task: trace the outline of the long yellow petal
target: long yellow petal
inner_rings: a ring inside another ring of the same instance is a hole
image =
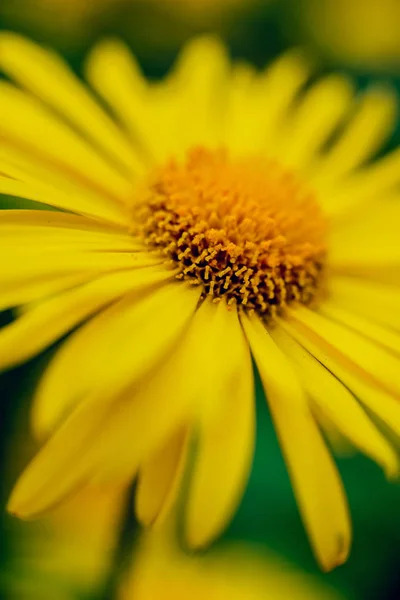
[[[144,251],[146,247],[126,231],[75,215],[53,211],[13,209],[0,211],[0,226],[1,230],[0,245],[0,251],[10,253],[26,248],[36,250],[61,250],[75,252],[85,250],[117,252],[127,252]]]
[[[29,359],[43,350],[84,320],[100,311],[126,293],[141,285],[144,279],[143,270],[138,269],[134,271],[127,271],[110,274],[67,291],[45,301],[27,311],[15,321],[0,330],[0,370],[12,367]],[[155,282],[160,274],[153,270]],[[167,271],[165,279],[169,276]]]
[[[207,404],[204,394],[205,381],[204,371],[210,362],[207,344],[213,331],[209,322],[206,326],[203,318],[198,318],[199,310],[196,310],[176,348],[167,355],[157,371],[150,372],[148,377],[144,378],[139,386],[134,386],[132,391],[135,395],[135,402],[126,404],[116,415],[113,423],[109,430],[109,440],[102,444],[103,455],[99,457],[102,472],[99,477],[111,480],[125,481],[132,476],[133,466],[137,468],[159,448],[178,428],[186,428],[197,421],[203,407],[204,416],[212,414],[212,407],[203,405]],[[135,429],[126,428],[125,423],[135,424]],[[108,464],[109,474],[103,466]],[[182,311],[178,306],[180,320]],[[197,292],[193,298],[198,298]]]
[[[50,252],[45,248],[28,247],[12,249],[8,261],[3,264],[0,273],[0,284],[2,292],[0,302],[4,306],[9,293],[14,297],[19,290],[23,290],[28,286],[35,283],[35,279],[43,280],[52,277],[56,279],[68,275],[82,275],[88,272],[94,278],[99,274],[112,271],[127,270],[160,264],[164,258],[144,252],[113,252],[86,250],[69,252],[62,248],[53,248]],[[25,298],[22,302],[28,302]]]
[[[80,405],[66,420],[57,432],[38,453],[21,475],[13,490],[7,506],[8,511],[21,518],[29,518],[39,516],[63,501],[87,483],[96,460],[96,452],[98,441],[98,436],[112,416],[112,402],[109,395],[100,394],[94,395],[86,402]]]
[[[340,272],[352,270],[356,275],[359,268],[366,269],[375,269],[387,265],[392,265],[400,267],[400,247],[398,235],[400,224],[400,192],[396,193],[391,197],[380,198],[375,202],[333,227],[330,237],[330,248],[329,259],[333,269]]]
[[[376,343],[397,355],[400,355],[400,335],[388,329],[374,323],[360,316],[354,312],[346,310],[337,305],[331,301],[325,301],[319,311],[329,318],[337,321]]]
[[[113,40],[108,40],[95,47],[88,59],[86,67],[87,76],[92,84],[116,111],[118,115],[127,126],[134,142],[145,151],[145,155],[151,160],[162,161],[174,154],[179,155],[190,145],[221,143],[221,129],[224,112],[223,98],[226,94],[226,77],[228,70],[228,63],[223,46],[211,37],[202,37],[187,43],[170,75],[163,82],[146,86],[136,64],[125,47],[120,43]]]
[[[317,186],[327,185],[333,183],[361,165],[371,156],[380,149],[386,139],[392,132],[397,110],[398,99],[391,89],[379,88],[371,88],[364,93],[355,108],[355,112],[342,133],[331,147],[315,166],[313,181]]]
[[[263,136],[264,147],[270,154],[274,155],[276,147],[280,140],[280,136],[282,131],[282,123],[295,99],[301,89],[310,77],[314,65],[297,50],[291,50],[275,61],[272,64],[266,71],[263,77],[261,97],[262,107],[264,112],[259,133]]]
[[[2,289],[0,296],[0,310],[4,310],[37,301],[72,288],[85,283],[91,280],[100,274],[88,271],[86,272],[63,273],[47,275],[25,279],[7,285],[7,289]]]
[[[325,350],[345,366],[347,365],[360,374],[383,389],[400,397],[400,360],[376,344],[348,328],[304,307],[301,307],[290,312],[291,319],[303,325],[316,336]]]
[[[13,226],[3,225],[0,213],[0,225],[2,232],[2,236],[0,240],[0,252],[5,252],[11,255],[21,255],[21,248],[26,248],[26,252],[32,252],[34,256],[40,257],[42,254],[55,252],[59,257],[69,252],[74,254],[89,252],[137,254],[143,258],[146,253],[150,258],[153,254],[147,252],[145,247],[128,234],[114,232],[82,230],[70,228],[22,225]],[[5,210],[1,213],[10,212]]]
[[[298,107],[294,109],[293,115],[289,116],[284,124],[281,141],[278,150],[284,157],[285,163],[297,168],[306,168],[313,160],[324,143],[343,119],[350,107],[354,91],[348,80],[341,76],[332,75],[322,79],[312,86],[305,94]]]
[[[336,185],[330,190],[324,203],[324,209],[330,217],[336,219],[345,217],[354,210],[359,210],[373,200],[379,201],[385,194],[389,194],[398,188],[400,181],[400,149],[395,149],[376,162],[356,172],[344,180],[340,185]]]
[[[220,416],[222,394],[212,394],[213,403],[207,395],[210,386],[214,381],[214,386],[224,392],[226,377],[220,382],[214,377],[219,365],[215,363],[216,346],[226,332],[218,326],[224,323],[218,316],[218,309],[212,301],[208,300],[195,313],[175,352],[173,352],[158,371],[146,378],[135,392],[135,402],[127,404],[116,414],[112,425],[109,429],[109,440],[102,443],[103,455],[99,457],[99,462],[102,466],[102,472],[99,477],[113,480],[126,481],[147,456],[151,456],[179,427],[205,420],[210,422]],[[216,499],[215,510],[230,506],[234,499],[227,493],[224,503]],[[233,369],[227,356],[223,367],[228,370]],[[137,427],[132,434],[132,424],[128,430],[124,423],[134,423]],[[238,475],[236,492],[244,481]],[[246,452],[243,452],[240,464],[244,465]],[[233,349],[226,347],[229,356],[233,356]],[[213,374],[213,379],[207,379],[204,375],[205,371],[209,375]],[[109,471],[108,475],[104,465],[108,465]],[[220,528],[226,523],[220,522]],[[215,349],[210,352],[210,346]]]
[[[128,130],[133,143],[140,149],[147,158],[151,155],[156,154],[158,132],[151,113],[149,87],[141,72],[139,67],[128,47],[120,41],[112,39],[99,42],[88,55],[85,64],[85,73],[88,80],[96,91],[104,98]]]
[[[332,274],[334,275],[338,274],[352,277],[353,276],[360,280],[363,279],[372,285],[389,285],[398,290],[400,289],[400,270],[398,261],[389,261],[380,263],[360,263],[355,266],[350,266],[342,267],[335,272],[332,268]]]
[[[4,81],[0,81],[0,93],[2,113],[2,122],[1,137],[5,139],[6,143],[28,151],[39,158],[45,166],[49,166],[56,171],[67,172],[70,178],[84,188],[88,188],[107,198],[117,202],[128,197],[132,189],[132,181],[123,176],[82,138],[45,108],[33,97],[31,97]]]
[[[135,511],[138,519],[145,526],[162,524],[177,498],[186,462],[188,439],[188,432],[180,430],[172,435],[139,469],[135,501]]]
[[[5,176],[0,181],[0,193],[30,199],[56,208],[74,212],[94,218],[104,220],[113,224],[126,225],[126,212],[123,205],[104,197],[102,194],[83,186],[65,169],[55,169],[51,162],[43,162],[40,156],[33,155],[29,148],[20,148],[3,140],[0,149],[0,170]]]
[[[32,233],[37,231],[39,235],[51,231],[52,228],[61,234],[67,230],[84,232],[101,234],[124,234],[126,230],[118,226],[106,223],[90,218],[64,212],[36,210],[9,209],[5,211],[0,211],[0,225],[2,228],[2,236],[7,234],[8,230],[13,235],[23,231]]]
[[[322,411],[329,419],[350,442],[382,466],[389,477],[397,475],[400,467],[397,453],[374,425],[355,398],[343,384],[308,352],[281,328],[277,327],[270,333],[285,354],[289,355],[292,360],[298,376],[307,391]]]
[[[225,48],[218,39],[211,36],[203,36],[188,42],[180,54],[171,76],[164,82],[165,90],[172,95],[177,94],[176,105],[179,111],[179,129],[175,131],[186,147],[200,144],[213,145],[221,143],[224,114],[224,102],[227,98],[228,86],[229,62]]]
[[[350,389],[359,400],[394,432],[396,436],[400,437],[400,404],[397,398],[381,389],[377,384],[365,377],[362,371],[357,371],[351,362],[342,362],[339,354],[322,338],[298,320],[281,319],[280,324],[289,334],[305,348],[331,372]]]
[[[244,316],[242,320],[263,384],[272,416],[282,448],[302,516],[315,554],[323,569],[329,570],[344,562],[348,556],[351,540],[351,528],[346,499],[339,474],[310,411],[304,391],[290,364],[271,338],[259,319]]]
[[[138,157],[120,129],[115,125],[59,56],[50,50],[42,48],[31,41],[14,33],[2,32],[0,38],[0,68],[20,84],[59,111],[64,116],[68,118],[74,126],[78,127],[108,154],[132,176],[135,170],[142,170]]]
[[[223,138],[224,142],[229,149],[235,153],[243,155],[248,152],[254,152],[260,149],[260,142],[259,129],[263,129],[265,119],[268,112],[258,110],[261,104],[261,89],[260,80],[256,75],[254,68],[249,65],[240,64],[234,66],[229,85],[228,97],[225,110],[225,119],[226,125],[224,128]],[[262,138],[262,142],[266,141]]]
[[[331,301],[347,310],[360,315],[374,323],[378,323],[386,328],[400,331],[400,290],[392,285],[385,285],[358,278],[335,275],[331,277],[330,282],[329,294]]]
[[[200,292],[196,289],[188,289],[176,282],[159,287],[169,274],[162,269],[157,273],[145,270],[136,281],[136,291],[84,325],[65,342],[55,356],[41,380],[34,400],[33,423],[34,430],[39,437],[48,435],[65,412],[69,410],[91,390],[110,387],[112,378],[123,379],[128,382],[134,381],[149,370],[151,365],[168,351],[179,337],[195,309]],[[110,352],[115,353],[110,361]],[[75,377],[68,376],[72,371]]]
[[[154,532],[145,532],[140,539],[130,567],[127,571],[125,583],[122,587],[122,593],[117,600],[157,600],[162,598],[172,600],[340,600],[341,594],[332,588],[321,585],[307,578],[303,572],[294,570],[285,562],[279,560],[268,552],[261,551],[260,547],[234,542],[208,552],[194,556],[183,552],[176,541],[171,524],[167,530]]]
[[[193,381],[183,378],[176,380],[176,374],[175,363],[178,353],[181,367],[188,359],[185,346],[180,346],[177,354],[172,351],[188,325],[198,300],[197,290],[166,287],[155,295],[158,302],[148,301],[146,306],[141,305],[136,312],[136,331],[142,323],[141,336],[137,336],[139,347],[139,356],[133,352],[133,338],[129,337],[132,321],[125,321],[126,326],[125,333],[131,344],[126,348],[131,355],[119,348],[119,361],[115,355],[110,362],[110,348],[107,346],[107,358],[112,367],[106,371],[102,363],[98,361],[98,383],[86,390],[86,399],[75,407],[62,424],[26,469],[17,483],[9,502],[9,511],[26,518],[42,513],[61,501],[89,479],[94,483],[109,481],[119,484],[132,478],[138,468],[182,422],[189,413],[195,391]],[[200,372],[192,370],[196,378],[200,381]],[[60,408],[65,413],[67,406]]]
[[[30,200],[44,204],[48,204],[48,195],[42,190],[35,188],[32,186],[28,185],[22,181],[18,181],[6,176],[0,175],[0,194]]]
[[[271,63],[263,73],[259,74],[253,68],[246,64],[234,65],[229,83],[228,97],[224,109],[224,124],[223,141],[230,150],[240,155],[247,153],[265,152],[266,143],[275,151],[274,140],[282,130],[282,120],[297,93],[309,76],[312,66],[301,53],[296,50],[290,50]]]
[[[201,399],[218,407],[210,416],[207,412],[201,417],[197,426],[198,443],[193,463],[193,470],[189,489],[185,514],[184,534],[189,547],[194,548],[205,546],[218,536],[230,521],[241,499],[249,475],[254,449],[255,427],[255,408],[253,374],[249,349],[238,319],[237,311],[229,311],[222,301],[216,309],[219,324],[210,323],[208,311],[210,307],[206,307],[202,316],[205,328],[210,327],[207,349],[211,369],[218,370],[215,374],[205,367],[203,372],[204,387]],[[219,334],[217,339],[214,333],[214,324]]]

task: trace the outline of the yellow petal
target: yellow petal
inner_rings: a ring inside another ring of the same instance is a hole
[[[387,261],[385,264],[384,260],[380,265],[378,261],[376,264],[366,263],[360,263],[355,266],[344,267],[337,271],[338,274],[353,276],[359,279],[363,279],[372,285],[379,284],[388,285],[398,289],[400,288],[400,272],[399,263],[396,261]],[[331,273],[334,273],[333,268]]]
[[[107,306],[126,293],[130,292],[141,283],[143,275],[141,270],[136,270],[110,274],[62,293],[30,309],[15,321],[0,330],[0,369],[10,368],[27,360],[53,343],[81,322]],[[153,279],[158,280],[155,273]]]
[[[323,144],[329,137],[344,117],[350,106],[353,98],[353,89],[348,80],[341,76],[331,75],[317,82],[306,92],[299,105],[294,110],[294,115],[288,117],[284,126],[278,152],[282,153],[285,159],[285,163],[297,168],[305,168],[313,160]]]
[[[120,522],[125,510],[127,491],[116,488],[96,487],[87,486],[82,492],[75,495],[63,506],[57,509],[50,515],[31,524],[15,524],[18,533],[13,537],[17,553],[13,562],[21,575],[17,578],[22,584],[20,590],[11,577],[8,586],[1,584],[7,597],[6,587],[12,589],[11,596],[20,600],[71,600],[71,590],[93,591],[99,589],[99,582],[104,580],[104,574],[108,572],[114,557],[120,531]],[[67,595],[59,593],[62,587]]]
[[[132,147],[127,141],[122,132],[110,119],[59,56],[50,50],[46,50],[23,37],[13,33],[3,32],[0,38],[0,68],[24,87],[57,110],[96,143],[132,176],[135,168],[140,172],[142,168]]]
[[[114,202],[123,201],[132,191],[132,183],[130,179],[124,177],[92,147],[64,123],[56,118],[52,113],[44,108],[34,97],[30,97],[7,82],[0,81],[0,93],[2,113],[2,126],[1,135],[7,144],[22,150],[39,158],[43,165],[67,174],[74,182]]]
[[[332,301],[336,304],[353,313],[359,314],[373,323],[378,323],[386,328],[400,331],[400,291],[392,285],[385,285],[357,278],[336,275],[331,277],[330,282],[329,294]]]
[[[339,600],[340,595],[333,590],[308,579],[303,572],[298,572],[269,553],[242,543],[230,543],[207,553],[193,556],[182,552],[171,530],[159,532],[146,532],[140,538],[131,566],[127,571],[125,584],[122,588],[122,595],[118,600],[153,600],[157,599],[182,600]]]
[[[221,142],[221,130],[224,105],[223,99],[226,95],[226,76],[229,65],[224,48],[218,41],[211,37],[202,37],[189,42],[180,55],[178,62],[170,76],[160,83],[145,86],[135,63],[124,46],[114,41],[108,41],[97,46],[89,58],[86,69],[88,77],[92,84],[107,100],[128,127],[133,140],[145,153],[150,160],[163,161],[172,154],[179,155],[189,146],[201,144],[214,145]]]
[[[337,321],[369,339],[397,355],[400,355],[400,335],[381,326],[373,323],[368,319],[361,317],[354,312],[343,309],[331,301],[325,301],[319,311],[330,319]]]
[[[114,225],[91,219],[78,215],[56,211],[9,209],[0,212],[0,225],[2,228],[2,236],[8,233],[12,236],[21,232],[30,233],[47,234],[52,229],[61,235],[67,231],[81,232],[85,232],[89,235],[94,233],[98,234],[121,235],[125,234],[126,229]]]
[[[365,92],[361,98],[353,116],[342,133],[327,152],[315,166],[313,181],[315,185],[320,186],[333,183],[361,165],[371,156],[380,149],[386,138],[393,132],[393,126],[397,112],[397,98],[390,88],[372,88]]]
[[[260,112],[258,109],[260,105],[260,81],[255,72],[254,68],[246,64],[241,64],[234,66],[230,82],[227,103],[226,101],[225,118],[228,125],[225,129],[223,137],[226,145],[231,151],[240,154],[247,152],[254,152],[258,147],[257,142],[260,136],[257,136],[258,128],[263,128],[263,124],[265,113],[263,113],[260,120]]]
[[[242,320],[266,392],[268,403],[287,465],[302,516],[315,554],[323,569],[329,570],[344,562],[348,556],[351,540],[351,528],[346,500],[339,474],[310,411],[304,391],[290,364],[271,338],[257,317],[251,318],[244,316]]]
[[[400,438],[400,404],[398,399],[384,391],[372,380],[368,379],[362,371],[354,368],[354,364],[349,361],[343,362],[340,354],[313,331],[300,322],[294,319],[281,319],[280,324],[287,332],[327,368],[334,376],[345,384],[363,404],[390,428]]]
[[[304,307],[290,311],[290,318],[306,327],[318,340],[327,353],[332,355],[345,366],[347,365],[366,379],[380,386],[385,390],[400,397],[400,360],[374,343],[348,328]]]
[[[28,518],[35,517],[47,511],[66,499],[80,488],[84,487],[90,475],[90,471],[96,463],[97,438],[99,433],[111,417],[112,413],[112,403],[109,397],[97,394],[81,405],[69,416],[57,432],[38,453],[21,475],[13,490],[7,507],[8,511],[21,518]]]
[[[335,219],[342,218],[353,211],[358,210],[364,205],[373,200],[379,201],[385,194],[389,194],[397,188],[400,182],[400,149],[396,149],[371,165],[366,167],[362,170],[357,171],[346,179],[339,185],[334,186],[324,202],[324,209],[330,217]]]
[[[9,177],[0,175],[0,194],[30,200],[44,204],[48,204],[48,196],[45,191],[42,190],[29,185],[22,181],[18,181]],[[4,163],[3,166],[3,171],[4,170]]]
[[[154,124],[149,103],[149,88],[134,57],[127,46],[119,40],[103,40],[95,46],[89,54],[85,62],[85,73],[88,80],[96,91],[105,99],[121,121],[127,128],[133,144],[148,158],[149,152],[153,155],[154,147],[157,143],[157,128]]]
[[[47,435],[51,431],[62,416],[67,412],[91,390],[102,388],[112,393],[112,382],[115,378],[129,382],[138,379],[150,370],[153,364],[164,355],[180,337],[196,307],[200,290],[188,288],[183,284],[175,283],[164,285],[166,279],[169,275],[168,271],[162,270],[156,272],[145,270],[134,276],[131,292],[126,298],[110,307],[84,325],[67,340],[56,354],[42,378],[34,400],[33,427],[39,437]],[[74,377],[70,378],[70,373],[74,373]],[[109,360],[111,351],[113,359]]]
[[[55,170],[51,162],[43,162],[40,156],[34,155],[29,149],[16,147],[3,140],[0,149],[0,171],[7,176],[0,179],[0,193],[30,199],[56,208],[74,212],[121,225],[126,225],[126,215],[123,205],[112,201],[93,190],[84,187],[65,169]]]
[[[26,247],[11,250],[9,259],[2,267],[0,273],[0,284],[2,291],[0,302],[6,307],[5,302],[17,297],[20,292],[19,304],[33,300],[24,296],[24,291],[31,285],[37,286],[38,282],[52,279],[56,280],[66,276],[80,276],[89,275],[94,278],[103,273],[156,265],[162,263],[163,259],[147,253],[131,252],[77,251],[68,253],[64,248],[53,249],[48,252],[46,248]]]
[[[202,144],[213,145],[221,143],[224,114],[224,101],[227,96],[227,78],[230,66],[225,47],[220,43],[218,39],[211,36],[203,36],[188,42],[181,52],[170,79],[164,83],[171,91],[178,90],[177,105],[179,109],[179,136],[186,146]]]
[[[264,113],[261,118],[261,122],[260,133],[263,137],[264,146],[270,154],[274,154],[276,147],[280,140],[282,129],[282,123],[293,102],[304,84],[306,83],[310,76],[313,66],[298,50],[291,50],[275,61],[270,66],[263,77],[262,106]],[[265,124],[262,128],[262,126],[265,120]]]
[[[193,464],[193,470],[188,493],[184,530],[186,540],[190,548],[203,547],[217,537],[230,521],[241,499],[249,475],[254,448],[255,409],[253,373],[249,349],[238,319],[236,310],[229,311],[225,303],[220,302],[216,310],[219,324],[210,323],[207,307],[202,316],[205,330],[209,326],[207,352],[211,367],[217,366],[217,374],[203,367],[204,386],[202,398],[218,407],[211,416],[206,414],[199,420],[197,433],[198,441]],[[223,334],[215,338],[214,326]],[[214,338],[218,344],[213,343]]]
[[[308,396],[310,403],[310,407],[315,418],[318,423],[323,434],[328,443],[328,445],[332,450],[334,456],[346,457],[354,455],[357,451],[354,445],[343,435],[334,421],[329,417],[327,413],[322,410],[317,402],[312,400],[313,399],[309,393]]]
[[[388,265],[398,266],[400,271],[400,247],[398,235],[400,224],[400,194],[396,193],[391,197],[380,198],[375,202],[333,227],[330,238],[330,246],[329,259],[333,269],[339,272],[353,271],[356,275],[359,269],[373,269]]]
[[[277,327],[272,331],[272,336],[284,353],[288,355],[292,360],[298,376],[308,393],[314,400],[319,408],[349,441],[360,450],[369,456],[383,467],[389,477],[395,476],[399,471],[399,460],[396,452],[377,429],[348,389],[330,372],[300,345],[284,332],[282,328]]]
[[[266,144],[274,149],[275,136],[278,138],[282,131],[282,120],[295,96],[310,74],[311,66],[303,56],[295,49],[287,52],[273,62],[263,73],[259,74],[247,64],[233,65],[232,77],[229,83],[228,97],[224,109],[224,119],[225,125],[223,139],[228,148],[241,155],[247,152],[251,153],[265,151]]]
[[[24,278],[18,281],[8,282],[7,289],[2,288],[0,296],[0,310],[17,307],[24,304],[44,299],[55,294],[92,280],[95,274],[89,271],[85,272],[65,273],[58,273],[46,274],[42,276],[35,276],[32,278]]]
[[[107,371],[99,360],[97,386],[90,387],[85,400],[77,405],[23,473],[12,494],[9,505],[9,511],[26,518],[42,513],[61,501],[89,479],[94,483],[109,480],[118,484],[132,478],[140,463],[147,459],[182,422],[190,409],[192,397],[193,381],[183,377],[176,381],[176,372],[185,373],[176,369],[174,347],[182,336],[193,314],[198,298],[196,290],[179,288],[179,294],[174,286],[167,287],[156,295],[158,303],[148,300],[148,309],[158,308],[158,313],[151,310],[152,319],[144,319],[145,311],[141,305],[137,311],[136,331],[142,323],[141,336],[137,335],[139,355],[134,353],[133,338],[129,338],[131,355],[122,354],[122,348],[112,345],[112,349],[118,348],[119,354],[110,361],[110,345],[107,349],[108,362],[113,364]],[[180,346],[179,359],[187,361],[186,347]],[[125,333],[129,337],[132,321],[127,321]],[[75,359],[80,362],[83,357],[79,356]],[[197,369],[196,376],[199,380],[200,373]]]
[[[123,230],[91,220],[81,216],[53,211],[37,210],[19,210],[1,210],[0,215],[0,224],[1,230],[0,251],[5,251],[9,253],[27,246],[35,249],[39,248],[49,250],[64,250],[73,252],[83,250],[130,252],[146,249],[144,245],[135,240],[133,236]]]
[[[139,469],[135,501],[135,511],[138,519],[145,526],[162,523],[168,514],[177,498],[186,462],[188,438],[187,431],[180,430],[172,435]]]
[[[113,422],[109,428],[109,443],[102,442],[103,455],[98,458],[102,473],[100,477],[109,480],[125,481],[131,477],[133,470],[153,455],[168,438],[180,428],[184,428],[199,418],[200,409],[205,402],[204,393],[204,372],[211,361],[208,349],[212,329],[209,323],[205,326],[204,318],[198,318],[198,309],[187,324],[187,328],[174,348],[173,345],[157,369],[152,371],[130,390],[135,401],[121,406],[121,410],[116,414]],[[204,415],[211,415],[210,406],[204,409]],[[178,308],[179,319],[182,319],[182,308]],[[193,289],[187,292],[193,293]]]

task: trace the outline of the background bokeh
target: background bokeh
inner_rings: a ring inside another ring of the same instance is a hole
[[[145,73],[152,78],[164,76],[186,39],[203,32],[214,32],[225,40],[233,58],[245,59],[261,68],[289,46],[302,45],[317,58],[321,72],[335,69],[353,76],[361,89],[376,81],[388,83],[400,90],[400,0],[0,0],[0,28],[21,32],[44,44],[57,48],[79,74],[86,50],[100,37],[121,36],[137,56]],[[267,546],[305,571],[323,579],[352,600],[388,600],[400,597],[400,486],[387,483],[379,468],[367,459],[351,453],[337,458],[349,497],[354,527],[354,545],[348,563],[325,576],[320,574],[311,553],[301,522],[262,391],[257,385],[258,429],[256,455],[249,485],[240,509],[220,544],[241,540]],[[1,471],[0,598],[51,600],[112,600],[121,568],[136,539],[136,526],[129,510],[122,510],[112,521],[115,541],[110,543],[106,563],[86,565],[82,557],[93,554],[93,548],[80,554],[71,546],[69,556],[53,557],[52,567],[46,570],[46,559],[55,547],[46,523],[34,526],[19,523],[4,512],[4,504],[15,477],[34,449],[28,426],[30,394],[38,374],[48,359],[48,353],[22,367],[0,376],[0,465]],[[400,143],[399,124],[388,145],[394,147]],[[18,204],[17,200],[0,197],[0,208]],[[9,313],[0,313],[0,326],[6,324],[13,316]],[[32,539],[41,540],[36,546],[28,541]]]

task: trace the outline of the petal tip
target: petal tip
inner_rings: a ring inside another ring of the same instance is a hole
[[[335,554],[329,556],[319,556],[318,561],[323,572],[327,573],[344,564],[348,559],[350,552],[351,544],[351,540],[348,536],[343,534],[339,534],[337,538],[337,548]]]
[[[14,490],[10,497],[6,506],[6,511],[12,516],[21,520],[25,520],[29,519],[29,515],[28,511],[24,510],[24,504],[20,500]]]

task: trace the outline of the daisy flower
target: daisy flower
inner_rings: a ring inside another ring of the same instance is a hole
[[[38,520],[28,524],[14,523],[7,532],[13,551],[6,568],[2,568],[2,579],[0,585],[0,590],[4,598],[14,598],[20,600],[70,600],[101,597],[109,578],[117,551],[121,517],[125,502],[125,495],[118,489],[89,488],[87,487],[54,511]]]
[[[398,454],[392,444],[400,435],[400,331],[399,220],[400,149],[371,162],[392,128],[397,102],[390,89],[374,88],[357,97],[348,79],[335,74],[310,82],[312,67],[298,51],[286,53],[261,74],[244,64],[231,65],[222,46],[210,37],[189,42],[171,73],[163,82],[146,82],[128,50],[118,41],[105,41],[94,48],[84,67],[93,92],[78,81],[59,57],[16,35],[3,33],[0,44],[1,68],[15,84],[1,80],[2,136],[0,191],[55,210],[1,210],[1,309],[17,308],[16,319],[0,331],[0,368],[9,368],[26,361],[69,333],[42,376],[33,404],[33,428],[44,445],[19,479],[10,500],[9,511],[26,518],[42,514],[89,482],[122,484],[137,478],[135,511],[144,525],[160,524],[173,506],[190,459],[190,473],[184,505],[183,528],[186,544],[193,549],[210,544],[229,522],[243,494],[252,461],[255,432],[253,360],[259,372],[306,530],[317,560],[325,571],[345,561],[351,544],[351,526],[343,485],[321,430],[336,431],[380,465],[391,478],[398,473]]]
[[[152,600],[156,598],[179,600],[202,600],[206,598],[213,600],[280,600],[285,597],[294,600],[339,600],[343,596],[331,588],[320,584],[317,580],[305,575],[271,555],[250,545],[238,544],[229,545],[200,556],[188,556],[181,551],[167,532],[143,534],[135,551],[133,562],[127,574],[126,581],[122,583],[118,600]]]
[[[316,45],[327,55],[332,59],[341,61],[358,69],[384,71],[391,71],[394,75],[399,72],[400,58],[400,38],[398,34],[400,21],[400,6],[397,0],[353,0],[349,2],[345,0],[325,0],[321,2],[314,0],[307,0],[302,6],[298,15],[303,33],[313,40]]]

